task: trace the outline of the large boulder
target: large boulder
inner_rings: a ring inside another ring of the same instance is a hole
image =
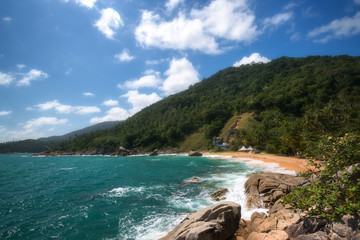
[[[247,197],[247,208],[254,208],[265,207],[269,208],[274,205],[277,200],[284,195],[289,193],[293,189],[298,186],[301,186],[309,183],[309,180],[303,177],[299,177],[291,175],[276,173],[254,173],[248,175],[248,179],[245,184],[245,190]],[[265,206],[260,206],[262,202]]]
[[[239,222],[241,217],[241,206],[233,202],[222,202],[215,205],[210,206],[190,215],[186,218],[176,227],[164,237],[158,240],[224,240],[231,239],[234,235],[239,226]]]
[[[116,153],[117,156],[128,156],[130,155],[130,151],[127,149],[121,146],[122,147],[119,147],[118,151]]]

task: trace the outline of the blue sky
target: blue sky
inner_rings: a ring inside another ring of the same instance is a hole
[[[313,55],[346,55],[360,56],[360,0],[300,0],[296,1],[276,0],[214,0],[210,1],[190,0],[34,0],[0,0],[0,142],[64,134],[103,121],[124,120],[149,105],[177,92],[181,91],[224,68],[257,62],[268,62],[281,56],[302,57]]]

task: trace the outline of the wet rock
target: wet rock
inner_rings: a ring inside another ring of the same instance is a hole
[[[217,204],[203,209],[197,212],[190,215],[186,218],[176,227],[164,237],[158,240],[225,240],[233,237],[238,227],[241,215],[241,209],[240,205],[233,202],[222,202]]]
[[[225,196],[228,191],[228,189],[226,188],[221,188],[217,190],[211,195],[211,199],[215,201],[225,200],[226,198]]]
[[[193,177],[193,178],[185,180],[185,183],[195,183],[199,182],[199,178],[197,177]]]

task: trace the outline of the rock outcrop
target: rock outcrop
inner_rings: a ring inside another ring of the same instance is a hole
[[[199,152],[190,151],[188,154],[188,156],[202,156],[203,154]]]
[[[254,173],[248,175],[248,179],[245,184],[245,190],[247,197],[247,206],[249,209],[254,208],[264,207],[269,208],[274,205],[276,201],[284,195],[289,193],[293,189],[298,186],[302,186],[310,183],[309,180],[303,177],[296,177],[291,175],[276,173]]]
[[[226,240],[234,238],[234,234],[238,228],[241,215],[241,206],[233,202],[222,202],[217,204],[203,209],[197,212],[190,215],[186,218],[176,227],[164,237],[158,240]]]
[[[225,200],[226,198],[225,196],[228,191],[228,189],[226,188],[219,188],[221,189],[217,189],[211,196],[212,200],[217,201]]]
[[[155,156],[159,155],[157,148],[156,150],[155,150],[148,155],[150,156]]]
[[[198,177],[195,177],[185,180],[185,183],[195,183],[199,182],[200,179]]]

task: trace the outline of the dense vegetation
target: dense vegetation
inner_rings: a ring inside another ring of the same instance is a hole
[[[306,173],[309,176],[315,177],[315,182],[310,185],[297,188],[284,198],[284,203],[290,203],[294,209],[299,208],[308,211],[308,215],[314,215],[324,217],[333,220],[338,220],[343,216],[348,214],[360,216],[360,139],[358,135],[350,134],[347,133],[342,137],[325,136],[307,157],[311,158],[313,168]]]
[[[218,135],[229,120],[247,113],[240,126],[233,130],[230,145],[233,150],[243,145],[250,145],[266,152],[296,155],[301,155],[310,150],[321,141],[321,136],[326,135],[337,137],[348,133],[359,135],[360,126],[360,57],[340,56],[314,56],[303,58],[293,58],[283,57],[266,64],[254,64],[228,68],[219,72],[182,92],[168,97],[161,101],[145,109],[113,128],[79,136],[71,141],[64,142],[57,150],[70,151],[89,149],[103,149],[107,152],[112,152],[120,146],[142,150],[164,149],[181,150],[190,150],[211,148],[212,139]]]

